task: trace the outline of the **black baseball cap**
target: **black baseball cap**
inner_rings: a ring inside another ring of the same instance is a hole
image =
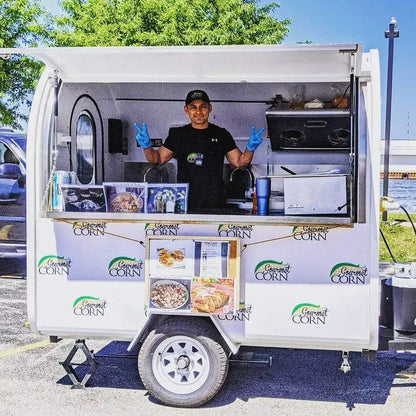
[[[185,105],[189,105],[192,101],[197,100],[201,100],[207,103],[210,103],[210,100],[206,92],[201,90],[193,90],[189,92],[188,93],[186,97],[185,104]]]

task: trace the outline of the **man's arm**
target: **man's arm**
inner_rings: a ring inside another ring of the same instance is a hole
[[[251,128],[251,132],[249,140],[248,140],[246,149],[243,154],[237,147],[226,154],[227,159],[229,162],[232,168],[242,167],[251,163],[253,156],[254,152],[257,148],[263,141],[261,137],[262,133],[264,132],[264,128],[260,128],[257,132],[254,126]]]
[[[170,150],[166,148],[163,145],[156,150],[151,147],[150,147],[143,149],[145,157],[150,163],[159,164],[163,164],[167,162],[173,157],[174,153]]]
[[[245,166],[250,164],[252,160],[254,154],[255,153],[246,149],[244,153],[243,153],[237,148],[235,148],[227,153],[226,156],[230,164],[232,169],[239,167]]]
[[[156,150],[151,146],[151,141],[147,129],[147,125],[145,122],[141,127],[139,123],[134,123],[135,127],[137,131],[136,139],[138,143],[142,148],[145,156],[147,160],[151,163],[156,164],[163,164],[170,160],[173,157],[174,153],[170,150],[163,146]]]

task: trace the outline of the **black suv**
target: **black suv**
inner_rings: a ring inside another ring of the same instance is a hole
[[[0,128],[0,276],[5,275],[26,275],[26,135],[19,133],[15,133],[13,130]]]

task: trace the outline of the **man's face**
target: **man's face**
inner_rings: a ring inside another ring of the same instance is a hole
[[[191,125],[195,128],[206,128],[208,125],[208,121],[209,115],[212,109],[212,106],[204,101],[200,100],[194,100],[189,104],[184,107],[185,112],[187,113],[191,121]]]

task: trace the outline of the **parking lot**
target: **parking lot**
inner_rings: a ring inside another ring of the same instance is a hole
[[[348,414],[363,415],[394,415],[413,416],[416,396],[416,353],[380,351],[375,362],[368,362],[358,353],[351,354],[352,372],[345,374],[339,370],[341,362],[341,353],[332,351],[310,351],[291,349],[252,348],[243,351],[245,357],[251,357],[260,361],[272,360],[271,367],[264,363],[244,364],[237,362],[231,362],[227,380],[217,396],[210,402],[198,409],[182,409],[168,408],[157,403],[149,397],[138,376],[136,359],[134,355],[126,356],[127,343],[104,340],[89,340],[86,345],[98,355],[99,366],[86,389],[71,389],[72,383],[59,362],[64,360],[74,344],[74,340],[64,340],[51,344],[48,337],[34,333],[28,325],[26,310],[26,279],[0,278],[0,377],[1,415],[69,415],[80,414],[92,416],[108,414],[133,415],[181,415],[185,414],[234,415],[270,414],[287,415],[344,415]],[[86,372],[86,367],[77,367],[81,375]],[[81,354],[80,361],[86,358]]]

